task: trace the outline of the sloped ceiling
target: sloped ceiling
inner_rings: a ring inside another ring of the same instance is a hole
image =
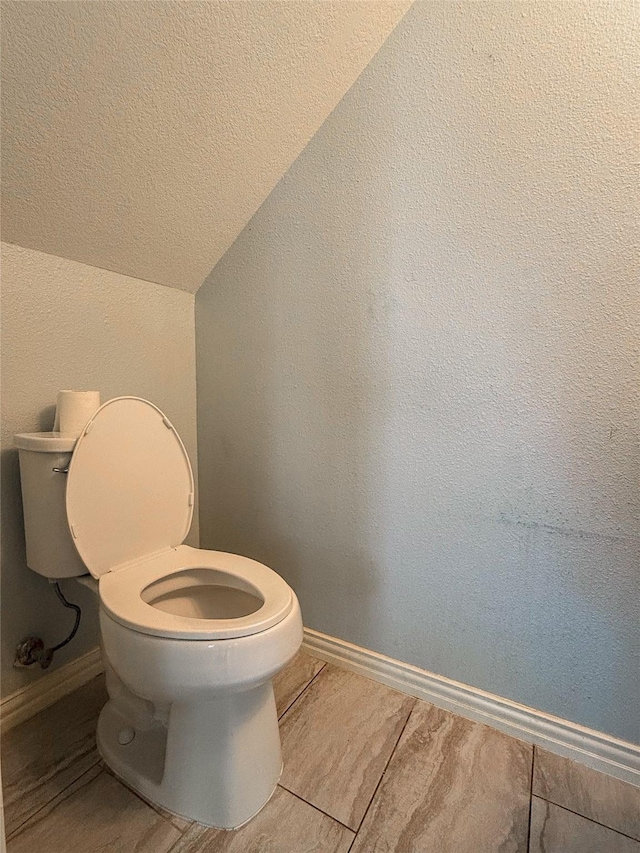
[[[403,16],[411,2],[248,1],[244,2],[114,2],[2,2],[3,168],[3,240],[194,293],[212,268]]]

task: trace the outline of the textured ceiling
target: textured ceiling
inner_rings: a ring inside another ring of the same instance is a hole
[[[3,168],[3,240],[152,281],[194,292],[387,37],[411,3],[406,2],[311,2],[257,2],[111,2],[2,2]]]

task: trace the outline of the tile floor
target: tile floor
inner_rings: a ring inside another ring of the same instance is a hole
[[[94,732],[98,711],[107,697],[100,677],[5,735],[2,742],[2,767],[9,853],[251,853],[498,853],[640,853],[640,788],[624,783],[331,665],[301,652],[275,682],[285,768],[274,797],[254,820],[236,832],[207,829],[150,806],[113,777],[102,764],[95,749]]]

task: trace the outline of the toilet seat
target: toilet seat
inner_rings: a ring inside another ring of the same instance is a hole
[[[99,587],[101,605],[114,620],[138,632],[156,636],[195,640],[221,640],[247,636],[261,632],[275,625],[287,616],[293,607],[293,594],[287,583],[276,573],[264,565],[245,557],[228,553],[196,549],[183,545],[119,571],[107,573],[100,578]],[[223,573],[231,584],[239,582],[253,588],[263,600],[262,606],[250,615],[233,618],[210,619],[176,615],[157,608],[143,599],[143,592],[153,583],[190,569],[212,569]]]
[[[192,521],[194,498],[194,478],[184,445],[172,424],[157,407],[139,397],[119,397],[106,402],[89,420],[76,444],[69,467],[66,494],[67,521],[77,550],[93,577],[99,579],[100,604],[114,620],[137,632],[163,637],[197,640],[231,639],[261,633],[284,619],[292,609],[294,596],[287,583],[268,567],[247,558],[222,552],[195,549],[182,544]],[[176,593],[194,586],[215,602],[215,587],[255,599],[256,610],[226,618],[202,618],[168,611],[152,604],[145,591],[165,578]]]

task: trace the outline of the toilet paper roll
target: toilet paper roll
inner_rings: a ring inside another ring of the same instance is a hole
[[[54,430],[62,435],[77,438],[90,418],[100,406],[100,393],[96,391],[84,391],[62,390],[58,392]]]

